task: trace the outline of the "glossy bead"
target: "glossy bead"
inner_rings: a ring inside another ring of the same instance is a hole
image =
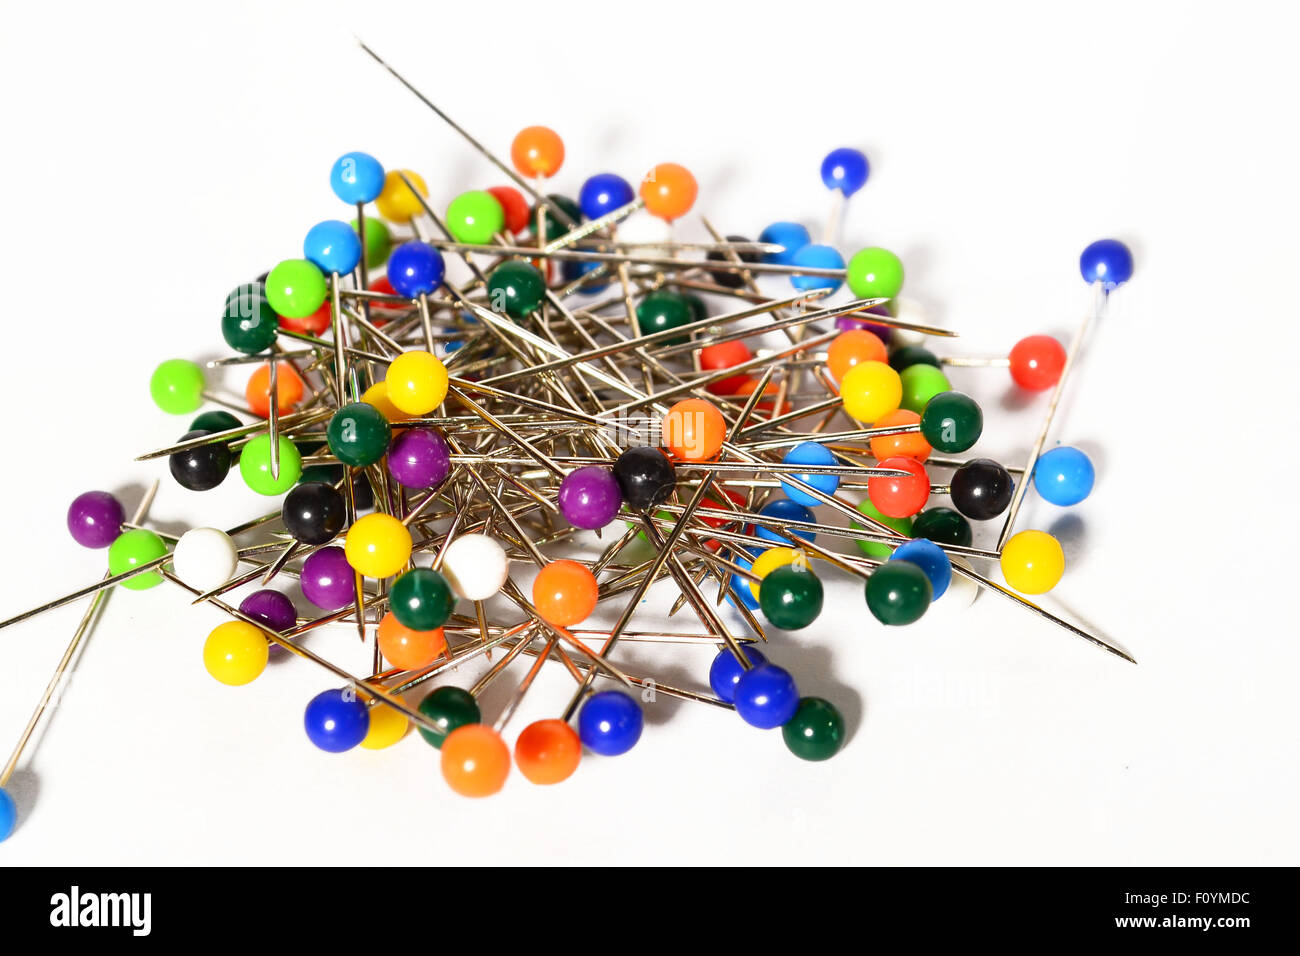
[[[6,840],[14,831],[17,821],[17,808],[14,800],[6,789],[0,786],[0,842]]]
[[[747,724],[763,729],[771,729],[782,725],[793,716],[797,709],[799,700],[798,690],[792,677],[786,670],[770,663],[763,663],[744,672],[735,685],[734,704],[736,711]]]
[[[886,561],[873,571],[865,586],[866,602],[871,613],[884,625],[900,626],[912,623],[921,618],[932,601],[933,593],[930,579],[920,567],[908,561]]]
[[[831,342],[827,355],[827,367],[835,381],[840,381],[850,368],[862,362],[886,362],[888,356],[883,342],[873,333],[863,330],[850,330],[842,333]]]
[[[407,223],[424,211],[420,196],[427,197],[428,191],[424,180],[416,173],[410,170],[389,171],[385,176],[383,187],[379,196],[375,198],[376,210],[382,218],[394,223]],[[418,197],[402,179],[403,173],[418,192]]]
[[[505,229],[505,211],[496,197],[484,190],[472,190],[460,194],[451,201],[446,210],[445,221],[447,229],[457,242],[478,245],[490,244],[495,236]]]
[[[673,464],[660,449],[646,446],[628,448],[614,461],[613,472],[624,499],[630,508],[639,511],[648,510],[666,501],[671,494],[675,485],[676,476]]]
[[[930,581],[932,589],[932,600],[936,600],[944,594],[948,588],[953,576],[951,563],[945,552],[931,540],[918,538],[899,546],[888,559],[892,561],[903,560],[908,561],[920,567]]]
[[[279,316],[279,327],[286,330],[318,335],[329,329],[332,321],[332,304],[327,297],[316,311],[304,317],[294,318]],[[377,323],[382,326],[383,320],[378,318]]]
[[[813,523],[816,519],[814,513],[806,506],[788,498],[776,498],[764,505],[758,512],[760,516],[776,518],[782,520],[799,521]],[[756,522],[754,526],[754,534],[758,537],[781,544],[787,543],[788,539],[780,535],[776,531]],[[786,531],[804,540],[815,541],[816,533],[812,530],[789,527],[782,527]]]
[[[586,619],[596,607],[598,599],[598,585],[595,577],[587,566],[573,560],[561,559],[550,562],[541,569],[534,580],[532,588],[533,603],[539,615],[549,623],[562,627],[570,627]]]
[[[387,451],[391,436],[391,429],[383,414],[371,405],[363,402],[346,404],[331,417],[327,430],[328,443],[331,453],[345,464],[355,467],[363,467],[376,463]]]
[[[405,627],[390,610],[381,620],[377,629],[377,637],[379,648],[385,659],[396,668],[408,671],[420,670],[432,664],[443,652],[447,645],[443,628],[421,631]]]
[[[618,481],[610,469],[599,466],[585,466],[570,472],[560,483],[557,499],[562,516],[576,527],[588,530],[597,530],[604,527],[613,520],[622,504],[622,496]]]
[[[913,518],[909,516],[897,518],[885,515],[868,499],[858,503],[857,510],[905,536],[911,536],[913,532]],[[887,559],[897,546],[880,542],[858,539],[856,543],[860,551],[867,557],[877,559]],[[868,530],[874,533],[881,533],[878,529],[854,522],[850,522],[850,527],[855,530]]]
[[[713,404],[701,399],[687,399],[672,406],[664,416],[661,429],[663,444],[676,459],[693,462],[710,461],[716,457],[726,439],[727,425],[720,411]]]
[[[763,261],[772,264],[791,265],[796,252],[811,242],[809,231],[802,224],[791,222],[779,221],[769,225],[760,234],[758,242],[783,246],[783,251],[768,253],[763,256]]]
[[[1071,506],[1079,503],[1089,496],[1095,481],[1095,472],[1089,457],[1079,449],[1067,446],[1062,446],[1050,450],[1041,456],[1035,466],[1033,474],[1034,485],[1040,496],[1050,503],[1059,506]]]
[[[759,609],[759,602],[756,595],[757,589],[752,587],[748,580],[733,572],[728,578],[726,600],[736,606],[743,604],[745,608],[752,611]],[[729,555],[730,559],[740,567],[746,570],[752,570],[753,562],[747,557],[733,553]]]
[[[314,605],[326,611],[335,611],[353,604],[356,598],[355,573],[348,561],[344,549],[335,545],[315,551],[304,560],[300,575],[300,585],[303,595]]]
[[[359,744],[363,749],[374,750],[385,749],[400,741],[409,730],[410,720],[403,714],[394,708],[382,703],[377,703],[369,709],[369,723],[366,735]]]
[[[530,263],[520,260],[508,260],[495,268],[489,276],[487,288],[489,305],[493,311],[506,314],[513,319],[521,320],[531,315],[540,305],[545,298],[546,282],[540,271]]]
[[[579,193],[579,203],[582,213],[590,220],[598,219],[632,202],[636,195],[630,183],[615,173],[599,173],[588,178],[583,184]]]
[[[889,358],[889,364],[899,372],[916,365],[927,365],[940,368],[941,364],[937,356],[929,350],[921,346],[908,344],[899,347],[891,351]]]
[[[904,369],[899,375],[902,388],[901,407],[918,413],[922,413],[926,406],[934,396],[951,390],[951,385],[943,371],[933,365],[919,364]]]
[[[724,270],[711,270],[709,274],[713,282],[728,289],[741,289],[745,284],[743,273]],[[729,253],[719,250],[709,251],[706,257],[707,261],[734,263],[734,259]],[[754,263],[761,261],[761,254],[754,252],[741,252],[734,254],[743,262]],[[725,238],[728,243],[746,243],[750,241],[747,237],[739,235],[727,235]]]
[[[771,396],[761,399],[755,406],[759,412],[769,416],[777,414],[783,415],[792,410],[792,403],[788,400],[782,402],[779,411],[775,410],[776,400],[779,394],[779,386],[772,381],[763,390],[763,396]],[[739,385],[735,392],[735,401],[740,402],[747,401],[759,385],[759,378],[746,376],[744,382]]]
[[[950,497],[955,508],[965,517],[975,520],[989,520],[1001,514],[1008,506],[1013,495],[1014,485],[1010,475],[1002,465],[990,459],[973,459],[956,469],[950,481]]]
[[[281,360],[277,365],[276,395],[278,412],[282,415],[290,412],[303,399],[304,387],[302,380],[292,365]],[[255,369],[246,386],[245,396],[250,412],[262,418],[269,418],[270,397],[270,363],[268,362]]]
[[[290,630],[297,624],[297,613],[292,601],[284,593],[271,589],[263,589],[251,593],[241,601],[238,610],[243,614],[255,620],[269,630],[280,633]],[[278,649],[275,645],[271,647]]]
[[[121,503],[110,493],[101,491],[88,491],[76,497],[69,507],[66,520],[68,530],[75,541],[84,547],[97,549],[109,547],[121,532],[121,526],[126,520],[125,511]]]
[[[462,688],[446,685],[435,689],[425,696],[418,708],[419,712],[440,728],[437,733],[422,726],[417,726],[420,735],[428,744],[440,749],[448,734],[461,727],[479,723],[481,719],[481,712],[473,696]]]
[[[808,441],[800,443],[787,451],[783,458],[783,463],[790,465],[802,465],[829,466],[837,464],[833,453],[825,446],[817,442]],[[827,495],[833,495],[838,488],[840,480],[839,475],[829,474],[796,474],[792,476]],[[780,486],[789,499],[800,505],[815,507],[823,502],[781,478]]]
[[[901,262],[895,254],[883,248],[869,247],[856,252],[847,264],[847,281],[854,296],[858,298],[893,298],[898,295],[904,280],[904,270]]]
[[[1032,335],[1018,341],[1009,352],[1009,370],[1013,380],[1019,387],[1032,391],[1041,391],[1055,386],[1059,380],[1067,359],[1066,349],[1057,339],[1046,335]]]
[[[760,606],[766,619],[775,627],[789,631],[801,629],[811,624],[821,612],[824,599],[823,587],[816,575],[806,568],[792,564],[775,569],[763,579],[760,589]]]
[[[439,251],[419,240],[410,240],[392,249],[386,268],[387,277],[397,295],[413,299],[435,292],[445,276],[445,263]]]
[[[485,191],[492,195],[502,206],[506,228],[512,233],[522,233],[529,227],[529,206],[523,194],[516,188],[509,186],[488,187]]]
[[[252,355],[266,350],[276,341],[280,319],[262,294],[259,285],[240,285],[228,295],[225,301],[221,327],[223,338],[230,347],[242,353]]]
[[[607,264],[596,261],[565,260],[561,264],[562,277],[566,283],[573,283],[590,273],[594,272]],[[608,289],[610,285],[608,279],[590,281],[582,284],[576,291],[584,295],[596,295]]]
[[[241,427],[244,423],[230,413],[223,410],[212,410],[201,413],[193,419],[189,426],[189,431],[218,432],[225,431]]]
[[[638,328],[642,336],[678,328],[694,320],[690,305],[684,297],[674,292],[662,290],[647,294],[636,307],[636,316]],[[668,338],[667,344],[679,344],[687,340],[685,336]]]
[[[305,258],[314,264],[324,274],[348,275],[360,265],[362,251],[361,240],[354,228],[345,222],[337,220],[326,220],[315,225],[308,232],[304,240],[303,253]]]
[[[399,484],[406,488],[417,489],[432,488],[446,479],[450,472],[450,449],[442,435],[433,429],[423,428],[413,428],[402,431],[393,441],[388,454],[388,469]]]
[[[831,246],[810,243],[804,246],[793,254],[790,265],[811,269],[845,269],[844,260],[840,253]],[[790,275],[791,284],[798,290],[807,291],[818,289],[829,289],[832,293],[840,288],[844,281],[840,278],[814,275]]]
[[[330,184],[336,196],[345,203],[354,205],[372,202],[378,198],[384,188],[384,170],[378,160],[365,152],[349,152],[340,157],[331,167]]]
[[[458,596],[471,601],[484,601],[495,595],[505,584],[509,575],[510,563],[504,548],[496,539],[484,534],[466,534],[455,538],[443,551],[441,573]]]
[[[353,569],[364,576],[378,579],[392,576],[400,572],[409,561],[412,549],[412,538],[405,525],[393,516],[377,512],[357,519],[346,532],[345,554],[349,563]]]
[[[545,209],[543,234],[545,241],[551,241],[568,233],[570,227],[564,224],[555,213],[556,208],[575,222],[580,222],[582,218],[581,209],[574,200],[559,194],[548,194],[546,197],[548,205]],[[535,227],[539,217],[539,207],[535,205],[530,211],[530,221]]]
[[[514,755],[515,761],[521,772],[531,783],[542,785],[561,783],[575,772],[581,759],[581,742],[577,733],[566,722],[556,719],[546,719],[529,724],[521,733],[516,742]]]
[[[508,778],[511,762],[509,747],[495,730],[482,724],[471,724],[458,728],[447,735],[441,748],[440,766],[444,778],[453,791],[464,797],[479,798],[490,796],[500,791]]]
[[[408,415],[417,416],[427,415],[439,406],[445,399],[449,384],[449,376],[441,360],[427,351],[415,350],[402,353],[391,362],[385,377],[388,398],[396,408]]]
[[[861,189],[868,179],[869,165],[865,154],[856,149],[841,147],[829,152],[823,160],[821,166],[821,178],[827,189],[840,191],[847,198]]]
[[[202,445],[169,455],[169,470],[176,481],[184,488],[194,491],[208,490],[221,484],[229,473],[231,466],[231,452],[228,444],[220,442]],[[181,436],[180,442],[187,441],[206,436],[210,432],[202,430],[192,430]]]
[[[871,423],[899,408],[902,397],[902,385],[899,373],[883,362],[875,361],[865,361],[852,366],[845,374],[839,384],[846,413],[860,422]]]
[[[315,465],[305,469],[300,482],[317,481],[335,485],[343,481],[346,469],[341,465]],[[353,472],[352,476],[353,492],[357,512],[370,511],[374,506],[373,492],[368,479],[364,472]]]
[[[412,417],[403,412],[394,405],[388,395],[388,384],[384,381],[380,381],[373,384],[362,393],[361,401],[376,408],[390,424],[401,423]],[[400,435],[400,431],[394,430],[394,436]]]
[[[731,649],[724,647],[715,657],[711,664],[709,672],[709,683],[715,695],[721,700],[729,704],[734,702],[735,688],[745,670],[741,665],[739,660]],[[742,645],[744,654],[752,665],[756,666],[768,663],[766,657],[752,645]]]
[[[366,217],[365,222],[365,230],[364,243],[366,262],[369,269],[376,269],[385,263],[392,248],[392,238],[390,230],[383,220],[373,217]],[[354,219],[349,223],[353,230],[359,232],[359,226],[358,221]]]
[[[411,629],[427,631],[442,627],[450,616],[455,604],[455,598],[447,581],[439,572],[425,568],[415,568],[397,577],[392,586],[389,597],[391,611],[403,625]]]
[[[970,523],[959,512],[943,507],[936,507],[922,512],[915,518],[911,533],[913,537],[928,539],[938,544],[967,547],[971,545],[973,538]]]
[[[1080,256],[1080,271],[1084,281],[1088,283],[1101,282],[1107,292],[1130,279],[1133,272],[1133,261],[1131,252],[1125,244],[1116,239],[1102,239],[1089,244]]]
[[[844,741],[846,732],[844,720],[838,709],[824,699],[815,697],[801,698],[794,714],[782,727],[782,737],[790,752],[801,759],[811,761],[827,760],[838,752]]]
[[[240,686],[251,682],[263,672],[269,659],[268,641],[261,629],[243,621],[236,620],[223,623],[211,631],[204,644],[203,657],[205,668],[214,679],[229,686]]]
[[[652,168],[640,184],[640,195],[648,212],[655,217],[671,222],[684,216],[694,204],[698,191],[698,186],[694,177],[686,168],[674,163],[661,163]]]
[[[152,399],[161,410],[169,414],[189,414],[201,407],[204,384],[203,373],[198,364],[182,359],[173,359],[162,362],[154,371],[150,380],[150,391]]]
[[[591,694],[583,704],[579,712],[578,730],[581,741],[587,748],[602,756],[616,756],[627,752],[638,742],[643,729],[643,715],[637,702],[629,695],[620,691],[609,690]]]
[[[290,440],[282,436],[278,437],[279,478],[273,477],[270,465],[270,439],[268,435],[257,435],[242,448],[239,461],[240,474],[248,487],[256,493],[267,496],[279,495],[289,490],[299,479],[302,469],[300,452]]]
[[[763,551],[757,556],[750,569],[759,580],[748,580],[748,586],[754,597],[761,600],[761,580],[777,568],[796,563],[808,567],[808,558],[804,552],[787,546],[777,546]]]
[[[1056,538],[1045,532],[1037,530],[1026,530],[1013,535],[1004,545],[1000,560],[1000,565],[1004,578],[1009,586],[1019,592],[1032,595],[1045,593],[1055,587],[1065,571],[1065,560],[1063,550]]]
[[[167,554],[166,546],[158,535],[148,529],[130,529],[117,536],[108,548],[108,563],[110,575],[114,576],[128,572],[158,559]],[[151,570],[120,582],[122,587],[132,590],[145,590],[162,583],[163,577],[157,570]]]
[[[217,588],[229,581],[235,571],[238,561],[238,549],[229,535],[216,528],[201,527],[188,530],[178,540],[173,550],[172,563],[174,574],[184,583],[204,593]]]
[[[548,178],[556,174],[562,166],[565,156],[565,149],[561,137],[553,130],[544,126],[531,126],[523,129],[514,137],[511,147],[512,164],[521,175],[528,179]]]
[[[932,447],[923,434],[916,432],[905,432],[896,434],[873,436],[869,443],[872,455],[879,460],[894,457],[907,457],[923,463],[932,452]],[[900,408],[883,416],[873,423],[873,428],[920,424],[921,416],[910,410]]]
[[[369,731],[369,710],[353,688],[327,690],[319,694],[310,701],[304,713],[304,726],[310,741],[322,750],[333,753],[345,752],[359,745]]]
[[[929,477],[923,465],[911,458],[895,457],[879,461],[879,467],[907,471],[909,476],[873,476],[868,479],[868,493],[874,506],[889,517],[899,518],[912,516],[920,511],[928,499],[930,491]]]
[[[324,302],[328,291],[325,276],[315,264],[305,259],[293,259],[280,262],[268,274],[265,284],[265,295],[271,307],[278,315],[290,318],[303,318],[317,311]]]
[[[286,529],[298,541],[307,545],[320,545],[331,541],[343,530],[346,512],[344,499],[341,492],[328,483],[316,481],[301,482],[291,489],[283,501],[281,517]]]
[[[981,407],[966,394],[954,391],[944,391],[934,395],[925,405],[920,418],[921,434],[932,447],[944,453],[953,453],[965,451],[972,447],[982,435],[983,417]],[[927,366],[914,366],[921,369]]]

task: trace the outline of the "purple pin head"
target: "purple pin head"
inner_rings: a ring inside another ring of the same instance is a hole
[[[303,594],[310,602],[325,611],[335,611],[352,604],[356,599],[354,571],[348,563],[343,548],[332,546],[317,550],[304,561],[300,578],[300,583]]]
[[[106,548],[121,534],[121,526],[125,519],[125,511],[120,502],[111,494],[101,491],[89,491],[75,498],[68,510],[67,525],[72,537],[80,544],[89,548]]]
[[[291,600],[281,592],[273,589],[263,589],[250,594],[239,604],[239,611],[273,631],[283,632],[295,627],[297,620],[297,612]],[[283,651],[279,644],[272,642],[269,650],[272,655]]]
[[[575,527],[590,530],[596,530],[605,527],[616,515],[622,503],[621,490],[611,469],[598,466],[587,466],[575,470],[567,475],[561,482],[558,494],[558,504],[562,515]]]
[[[239,605],[240,612],[264,625],[269,629],[278,632],[289,630],[296,625],[297,613],[292,601],[282,592],[272,589],[264,589],[249,594]]]
[[[450,452],[445,439],[436,430],[424,428],[413,428],[402,431],[394,440],[389,451],[388,466],[393,477],[404,487],[414,489],[428,489],[444,481],[450,472]]]

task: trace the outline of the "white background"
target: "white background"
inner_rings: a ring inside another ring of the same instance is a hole
[[[770,220],[793,217],[819,228],[830,206],[817,169],[828,148],[853,144],[869,153],[874,172],[845,217],[842,249],[885,244],[904,258],[908,294],[963,337],[944,350],[994,356],[1031,331],[1067,337],[1090,302],[1076,260],[1087,241],[1112,234],[1132,244],[1138,272],[1092,340],[1052,436],[1095,453],[1099,487],[1071,520],[1030,495],[1020,525],[1060,531],[1072,566],[1046,605],[1122,642],[1142,663],[1132,668],[989,594],[964,615],[887,632],[868,618],[855,585],[833,584],[825,615],[805,633],[775,636],[769,655],[849,715],[854,736],[835,761],[805,765],[732,714],[697,705],[651,704],[643,742],[623,759],[588,758],[569,783],[544,790],[514,775],[498,798],[470,803],[446,790],[433,751],[413,734],[389,751],[326,755],[308,745],[299,726],[305,700],[333,682],[305,661],[279,665],[242,690],[218,686],[201,667],[201,641],[221,617],[167,587],[112,595],[66,698],[12,783],[23,818],[0,863],[773,862],[1144,864],[1295,863],[1297,634],[1286,593],[1295,587],[1295,425],[1297,151],[1293,14],[1281,5],[1092,3],[1056,8],[1041,4],[251,4],[130,6],[5,3],[0,42],[5,358],[1,617],[99,578],[105,555],[77,548],[63,529],[67,502],[89,487],[122,491],[130,507],[153,476],[166,478],[152,515],[162,527],[225,526],[268,508],[235,478],[208,497],[178,489],[162,463],[131,460],[185,430],[150,404],[146,378],[160,359],[220,355],[218,311],[226,291],[298,251],[311,223],[348,214],[328,190],[329,163],[352,148],[422,172],[435,205],[503,178],[353,44],[357,32],[484,142],[503,154],[520,126],[545,122],[563,133],[569,157],[554,185],[572,195],[587,174],[610,168],[635,181],[652,163],[673,159],[695,170],[701,185],[698,207],[725,231],[755,234]],[[0,747],[18,734],[83,610],[73,605],[0,633]],[[1004,371],[959,370],[953,384],[979,395],[994,423],[977,451],[1015,462],[1026,452],[1043,404],[1008,401]],[[506,733],[559,710],[572,690],[564,673],[545,673]],[[704,689],[710,652],[692,648],[665,665],[665,678]],[[312,645],[359,672],[368,654],[344,629]],[[654,648],[621,657],[631,670],[655,673]],[[490,718],[514,682],[508,676],[484,700]]]

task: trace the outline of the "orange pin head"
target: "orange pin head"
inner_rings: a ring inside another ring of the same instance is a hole
[[[699,399],[688,399],[676,404],[669,409],[662,422],[662,439],[664,447],[676,458],[683,461],[708,461],[716,457],[726,438],[727,424],[721,413],[712,403]]]
[[[651,169],[640,184],[640,196],[649,212],[658,218],[671,222],[682,217],[692,208],[698,193],[698,185],[693,175],[683,166],[673,163],[661,163]]]
[[[286,414],[302,400],[304,392],[303,382],[292,365],[286,362],[279,362],[277,369],[277,410],[279,414]],[[251,413],[264,418],[269,417],[270,391],[270,366],[269,362],[258,367],[250,378],[246,388],[245,396]]]
[[[559,171],[565,158],[564,142],[555,131],[545,126],[531,126],[523,129],[515,136],[511,148],[511,159],[517,171],[527,178],[549,178]]]

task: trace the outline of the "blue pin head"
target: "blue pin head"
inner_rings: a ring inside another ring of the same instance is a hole
[[[859,150],[844,147],[833,150],[825,156],[821,166],[821,177],[826,187],[831,190],[840,190],[846,198],[859,191],[866,182],[869,175],[869,164],[866,156]]]
[[[790,266],[796,253],[812,241],[808,229],[799,223],[780,221],[771,224],[764,229],[759,237],[759,242],[784,246],[783,252],[764,254],[763,262]]]
[[[942,548],[929,539],[916,538],[896,548],[888,560],[909,561],[918,566],[930,581],[932,589],[932,600],[937,600],[948,588],[952,579],[952,568],[950,560]]]
[[[331,168],[330,181],[331,187],[340,200],[351,205],[371,202],[378,198],[384,186],[385,172],[381,164],[372,156],[363,152],[349,152],[340,157]]]
[[[581,188],[579,196],[579,205],[584,216],[590,220],[595,220],[633,201],[635,194],[633,189],[627,180],[613,173],[599,173],[588,178]]]
[[[315,225],[308,232],[303,245],[304,257],[313,263],[326,275],[332,274],[347,275],[357,268],[362,252],[360,239],[355,230],[349,224],[336,220],[326,220]]]
[[[445,265],[441,254],[434,248],[419,240],[411,240],[399,246],[391,252],[387,268],[387,278],[399,296],[416,299],[419,295],[433,292],[440,284],[445,273]]]
[[[804,246],[795,253],[789,264],[807,268],[844,270],[845,261],[839,252],[832,247],[818,244],[810,244]],[[818,289],[829,289],[833,293],[843,285],[843,278],[807,275],[791,275],[791,283],[799,291],[806,292]]]
[[[1089,285],[1100,281],[1107,292],[1130,279],[1133,273],[1133,260],[1131,251],[1124,243],[1114,239],[1102,239],[1089,244],[1080,256],[1080,270],[1083,278]]]

